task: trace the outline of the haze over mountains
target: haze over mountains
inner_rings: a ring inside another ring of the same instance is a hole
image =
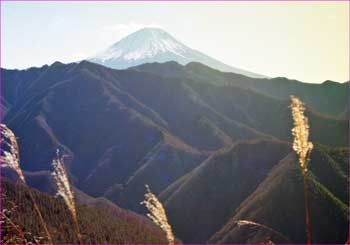
[[[81,191],[90,196],[84,196],[82,203],[91,203],[92,197],[108,199],[122,208],[145,214],[145,209],[140,205],[145,191],[144,185],[148,184],[164,204],[176,236],[185,243],[266,243],[270,241],[285,243],[305,243],[305,232],[302,185],[302,179],[296,157],[291,148],[291,136],[292,120],[289,105],[289,96],[293,94],[305,102],[311,130],[311,140],[316,146],[311,156],[309,183],[313,238],[314,243],[344,243],[347,237],[348,223],[349,146],[348,141],[348,94],[349,84],[327,81],[322,84],[308,84],[285,78],[255,78],[241,71],[223,72],[191,59],[196,52],[179,43],[168,34],[157,29],[144,29],[122,40],[94,60],[102,65],[87,61],[65,64],[57,62],[52,65],[24,70],[1,70],[2,77],[1,106],[3,114],[2,121],[15,132],[20,146],[21,166],[26,172],[32,187],[51,194],[50,179],[47,174],[51,167],[51,162],[57,147],[68,156],[65,163],[77,192]],[[144,241],[163,241],[153,229]],[[14,177],[7,171],[1,173],[9,179]],[[17,189],[7,183],[6,187],[12,192]],[[122,70],[111,69],[105,66],[127,68]],[[237,222],[241,220],[247,220],[254,223]],[[130,241],[141,241],[134,237]]]

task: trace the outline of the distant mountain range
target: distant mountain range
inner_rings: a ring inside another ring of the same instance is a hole
[[[289,105],[289,96],[293,94],[306,102],[312,141],[316,146],[311,156],[309,183],[312,220],[313,243],[345,243],[348,227],[348,196],[349,172],[348,117],[348,94],[349,84],[327,81],[322,84],[309,84],[285,78],[254,78],[230,72],[223,72],[195,61],[184,65],[173,61],[162,63],[148,63],[122,70],[112,69],[86,60],[78,63],[64,64],[57,62],[52,65],[24,70],[1,70],[2,77],[1,106],[3,114],[2,122],[12,129],[18,138],[20,147],[21,165],[30,179],[31,187],[50,193],[48,182],[42,173],[51,169],[51,162],[57,148],[67,156],[65,163],[77,192],[81,191],[93,197],[107,198],[122,208],[145,214],[145,209],[140,204],[145,191],[144,185],[148,184],[164,204],[176,236],[185,243],[240,243],[263,242],[305,243],[305,232],[302,187],[302,181],[296,157],[291,148],[291,129],[293,125]],[[161,238],[153,236],[151,231],[145,240],[158,242]],[[60,204],[46,196],[42,198],[54,206]],[[129,242],[141,241],[134,236]],[[245,223],[238,220],[248,220],[256,223]],[[11,185],[5,185],[11,191],[15,188]],[[106,223],[105,217],[97,222]],[[5,171],[1,171],[4,176],[10,177]]]
[[[194,61],[205,64],[215,69],[237,73],[252,77],[264,77],[264,76],[251,72],[229,66],[196,50],[190,48],[185,45],[163,30],[158,28],[144,28],[125,37],[104,51],[89,59],[91,61],[112,68],[123,69],[146,63],[174,61],[184,65]]]

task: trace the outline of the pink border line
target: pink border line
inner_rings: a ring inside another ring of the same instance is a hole
[[[2,17],[2,9],[1,2],[282,2],[280,3],[287,2],[350,2],[350,0],[217,0],[219,1],[211,0],[0,0],[0,54],[1,54],[2,42],[1,35],[2,27],[1,23]],[[1,55],[0,56],[0,97],[1,99],[2,83],[2,74]],[[348,124],[348,148],[350,142],[350,119]],[[345,244],[349,244],[350,240],[350,226],[349,224],[348,239]],[[1,166],[0,169],[0,196],[2,192],[1,183]],[[2,110],[0,106],[0,122],[2,122]],[[350,118],[350,110],[349,106],[347,111],[348,117],[349,120]],[[2,198],[0,198],[0,210],[2,210]],[[349,197],[349,201],[348,206],[349,204],[348,211],[350,208],[350,194]],[[350,96],[348,96],[348,101],[349,101],[348,105],[350,105]],[[1,222],[0,224],[0,237],[1,235]],[[350,81],[350,69],[349,72],[349,77],[348,81]],[[350,182],[348,189],[350,193]],[[350,177],[350,167],[348,175]],[[350,5],[349,3],[348,8],[350,11]],[[0,138],[0,145],[1,143],[1,136]],[[350,52],[349,54],[348,54],[350,59]],[[67,243],[63,245],[68,245]],[[350,158],[349,161],[350,166]],[[350,225],[350,219],[349,222]]]
[[[1,0],[0,1],[0,99],[2,99],[2,69],[1,60],[2,48],[1,50],[2,44],[2,40],[1,36],[2,28],[2,11]],[[1,165],[0,168],[0,210],[2,213],[2,183],[1,178],[2,174],[1,169],[2,171]],[[2,123],[2,106],[0,106],[0,123]],[[2,222],[0,222],[0,239],[2,239],[1,234],[2,236]],[[2,139],[0,136],[0,152],[1,150]],[[0,164],[2,164],[1,161]]]
[[[287,2],[350,2],[350,0],[0,0],[0,2],[282,2],[280,3]]]
[[[350,137],[350,92],[349,90],[350,84],[348,86],[348,100],[347,115],[348,123],[347,131],[348,137],[347,146],[349,149]],[[348,235],[347,239],[346,244],[350,244],[350,180],[348,183],[348,205],[347,209],[348,213]],[[349,156],[348,163],[348,176],[350,179],[350,158]],[[348,64],[349,66],[350,62],[350,43],[349,43]],[[348,66],[349,72],[348,82],[350,83],[350,71],[349,67]],[[350,13],[350,4],[348,4],[348,10]],[[350,16],[347,17],[349,17],[348,22],[350,18]]]
[[[346,244],[350,244],[350,180],[348,183],[348,208],[347,206],[348,212],[348,235],[347,239]],[[347,115],[348,123],[347,131],[348,137],[347,146],[349,149],[350,137],[350,92],[348,87],[348,100]],[[349,156],[348,163],[348,176],[350,179],[350,158]],[[348,63],[349,65],[350,63],[350,42],[349,44]],[[348,66],[349,72],[348,82],[350,83],[350,70]],[[350,4],[348,4],[348,10],[350,13]],[[350,18],[350,16],[347,17],[349,17],[348,22]],[[350,84],[347,86],[350,87]]]
[[[2,45],[1,44],[2,40],[1,36],[2,28],[1,22],[2,18],[2,11],[1,0],[0,1],[0,99],[2,99],[2,73],[1,56],[2,52],[1,49]],[[0,167],[0,210],[2,213],[2,187],[1,182],[2,184],[1,178],[2,174],[1,170],[1,166]],[[2,123],[2,106],[0,106],[0,123]],[[2,222],[0,222],[0,238],[1,240],[2,226]],[[1,151],[1,147],[2,139],[0,136],[0,149]],[[1,161],[0,163],[1,164]]]

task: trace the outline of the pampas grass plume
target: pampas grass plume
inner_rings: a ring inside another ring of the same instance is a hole
[[[168,244],[174,244],[175,239],[173,234],[172,229],[168,222],[165,210],[164,209],[162,204],[157,198],[151,191],[148,185],[144,186],[146,187],[147,192],[146,192],[144,201],[140,204],[144,204],[149,211],[149,212],[151,212],[146,215],[158,226],[166,233],[166,237],[168,241]]]
[[[61,196],[66,204],[72,216],[75,227],[77,237],[80,244],[82,244],[82,239],[78,222],[77,217],[76,207],[75,204],[74,195],[69,182],[68,176],[65,169],[63,162],[63,157],[60,157],[60,154],[58,149],[57,148],[56,154],[56,158],[53,159],[52,164],[53,168],[53,172],[52,175],[54,179],[57,186],[57,196]]]
[[[294,137],[293,145],[293,149],[297,154],[299,158],[299,164],[302,171],[303,176],[304,198],[305,217],[306,227],[306,235],[307,243],[311,245],[311,227],[309,210],[308,199],[307,181],[308,165],[310,154],[313,148],[313,144],[309,140],[309,127],[308,120],[304,114],[305,110],[305,106],[300,100],[300,99],[294,96],[291,96],[291,106],[290,104],[294,124],[294,128],[292,130],[292,134]]]
[[[5,166],[9,167],[15,171],[23,183],[26,183],[24,176],[20,167],[19,150],[19,149],[15,134],[4,124],[0,124],[1,130],[1,134],[3,143],[8,146],[10,151],[9,152],[4,150],[2,150],[1,162],[3,166]]]
[[[1,139],[8,148],[9,146],[9,152],[2,150],[1,161],[2,166],[6,166],[9,167],[15,171],[23,183],[26,184],[26,180],[20,167],[19,146],[15,134],[4,124],[0,124],[1,132]],[[46,222],[44,220],[40,210],[31,192],[29,190],[29,196],[33,204],[34,209],[38,216],[41,224],[46,234],[48,240],[51,245],[52,243],[52,239],[51,235],[48,230]]]
[[[291,106],[293,120],[294,124],[294,128],[292,130],[292,134],[294,137],[293,146],[293,150],[298,154],[299,158],[299,162],[300,166],[305,174],[308,170],[308,165],[309,157],[310,153],[313,148],[312,142],[309,142],[309,128],[308,119],[304,115],[305,107],[303,103],[295,96],[291,96]]]

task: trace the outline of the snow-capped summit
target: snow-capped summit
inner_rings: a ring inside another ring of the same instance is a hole
[[[161,54],[168,53],[173,54],[177,56],[183,57],[186,52],[187,47],[182,44],[175,39],[167,33],[161,29],[157,28],[144,28],[124,38],[115,44],[105,51],[93,58],[106,63],[114,62],[121,59],[127,62],[125,63],[133,62],[153,58]],[[122,62],[121,66],[123,66],[125,62]],[[128,66],[127,64],[124,66]]]
[[[122,39],[104,51],[91,58],[90,61],[107,66],[108,67],[119,69],[124,69],[146,63],[174,61],[184,65],[190,62],[199,62],[219,70],[232,72],[252,77],[264,77],[254,73],[229,66],[202,53],[188,47],[177,40],[167,32],[159,28],[144,28],[133,33]]]

